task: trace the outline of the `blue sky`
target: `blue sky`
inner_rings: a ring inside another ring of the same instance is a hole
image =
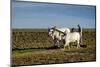
[[[96,7],[94,6],[84,6],[76,5],[60,4],[53,4],[43,3],[27,2],[18,2],[14,1],[13,3],[12,1],[12,28],[46,28],[55,26],[62,27],[68,27],[72,28],[73,27],[77,27],[77,24],[79,24],[82,26],[80,27],[87,28],[95,28],[95,11]]]

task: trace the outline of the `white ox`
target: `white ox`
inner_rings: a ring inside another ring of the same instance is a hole
[[[82,45],[82,29],[78,24],[78,32],[69,32],[65,31],[65,35],[66,34],[64,39],[65,41],[64,50],[67,45],[70,50],[70,48],[69,43],[72,42],[77,42],[77,48],[81,47],[80,46],[81,43]]]
[[[81,47],[80,46],[80,39],[81,37],[79,32],[65,32],[66,34],[64,39],[65,41],[64,50],[67,45],[70,50],[70,48],[69,43],[72,42],[77,42],[77,48]]]

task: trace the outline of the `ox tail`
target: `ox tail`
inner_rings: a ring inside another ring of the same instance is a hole
[[[80,35],[80,44],[83,44],[82,39],[82,29],[78,23],[77,27],[78,25],[78,31]]]

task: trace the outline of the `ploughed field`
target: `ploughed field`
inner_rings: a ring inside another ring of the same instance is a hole
[[[96,59],[96,33],[95,29],[83,29],[83,43],[79,49],[76,48],[76,43],[70,43],[71,48],[69,51],[67,47],[66,50],[63,50],[63,45],[64,45],[61,41],[61,46],[62,47],[58,48],[54,46],[52,38],[48,36],[48,34],[47,29],[14,29],[13,28],[11,37],[12,39],[12,56],[11,54],[12,61],[12,65],[29,65],[44,64],[48,64],[63,63],[78,62],[82,62],[95,61]]]

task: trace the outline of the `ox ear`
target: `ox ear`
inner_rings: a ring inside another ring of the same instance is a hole
[[[53,29],[56,29],[58,27],[54,26]]]

